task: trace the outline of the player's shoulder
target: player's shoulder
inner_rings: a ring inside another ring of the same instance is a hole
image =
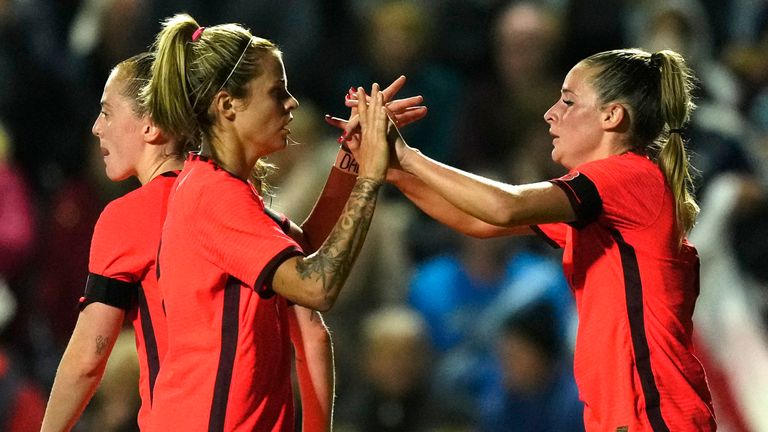
[[[620,184],[632,183],[633,184],[642,184],[646,187],[658,186],[662,186],[664,182],[663,175],[658,165],[646,156],[630,152],[623,154],[588,162],[578,167],[575,171],[585,176],[595,183]]]
[[[137,188],[120,197],[113,200],[104,207],[97,223],[102,225],[105,224],[124,220],[129,215],[138,212],[141,208],[142,201],[141,197],[143,194],[141,188]]]

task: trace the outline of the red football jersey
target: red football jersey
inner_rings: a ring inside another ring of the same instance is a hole
[[[576,379],[585,408],[584,418],[587,431],[711,431],[716,429],[711,400],[703,368],[692,352],[692,316],[699,289],[699,261],[696,249],[686,241],[680,247],[675,229],[675,210],[671,191],[660,168],[645,156],[627,153],[585,164],[553,182],[566,192],[577,215],[577,222],[570,224],[546,224],[532,227],[554,244],[564,248],[563,265],[565,275],[575,295],[579,319],[574,363]]]
[[[285,299],[270,290],[271,279],[278,266],[290,257],[301,254],[301,250],[265,212],[262,199],[247,183],[233,176],[206,158],[192,155],[185,165],[172,192],[159,255],[160,288],[164,298],[168,332],[168,350],[157,381],[150,431],[195,430],[293,431],[294,411],[290,376],[292,357]]]
[[[113,201],[105,207],[95,227],[90,250],[89,275],[85,296],[81,300],[81,308],[94,301],[125,308],[135,329],[137,349],[140,367],[139,388],[141,403],[138,419],[140,427],[146,426],[152,403],[153,388],[166,348],[166,333],[162,299],[157,286],[156,264],[157,250],[165,217],[168,197],[178,173],[168,172],[158,176],[145,185]]]

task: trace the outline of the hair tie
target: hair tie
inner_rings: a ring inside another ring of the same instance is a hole
[[[684,130],[684,128],[670,128],[669,131],[670,134],[675,133],[679,134],[683,134]]]
[[[194,42],[198,40],[202,34],[205,29],[205,27],[203,26],[199,26],[201,27],[198,27],[192,35],[192,36],[191,40]]]
[[[661,67],[662,55],[658,52],[654,52],[650,57],[649,61],[650,65],[654,68],[659,68]]]

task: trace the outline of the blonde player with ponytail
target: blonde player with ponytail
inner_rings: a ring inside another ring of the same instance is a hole
[[[695,249],[685,238],[694,224],[699,209],[693,197],[685,144],[685,127],[695,106],[691,96],[695,78],[680,54],[667,50],[651,54],[635,48],[597,53],[577,63],[565,77],[559,100],[543,115],[552,137],[552,158],[569,171],[561,178],[526,185],[509,185],[464,172],[432,160],[399,139],[396,143],[397,162],[392,164],[386,178],[432,217],[466,234],[481,237],[538,233],[554,246],[563,248],[563,269],[577,301],[579,325],[575,350],[575,375],[585,407],[584,418],[587,431],[715,431],[713,409],[704,371],[691,350],[692,315],[699,290],[699,260]]]
[[[313,213],[319,216],[302,224],[303,234],[297,235],[299,227],[265,207],[261,193],[265,156],[283,149],[289,141],[292,114],[299,102],[290,94],[281,52],[273,42],[257,37],[237,23],[203,27],[185,13],[166,20],[155,42],[152,77],[142,94],[152,118],[169,136],[200,150],[190,154],[172,190],[158,254],[158,272],[167,328],[168,349],[156,382],[148,431],[195,430],[226,431],[294,431],[294,414],[290,367],[295,359],[304,408],[302,430],[310,432],[331,430],[332,384],[332,362],[322,356],[299,352],[313,339],[300,324],[296,304],[309,310],[326,311],[334,305],[366,236],[387,169],[389,154],[386,139],[388,113],[404,124],[424,116],[425,110],[413,106],[420,98],[409,98],[383,105],[403,83],[404,77],[383,91],[373,84],[371,105],[357,107],[363,121],[362,150],[358,152],[354,171],[338,162],[331,177],[348,176],[346,192],[337,189],[333,205],[315,206]],[[326,344],[314,344],[306,349],[320,354]],[[343,148],[339,160],[348,160]]]

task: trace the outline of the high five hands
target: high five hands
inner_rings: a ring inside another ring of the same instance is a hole
[[[406,82],[405,76],[400,76],[385,89],[380,91],[387,116],[390,120],[387,133],[387,141],[394,146],[397,157],[391,163],[396,166],[398,161],[403,157],[406,144],[399,132],[399,128],[424,118],[427,113],[427,108],[421,104],[424,98],[419,95],[400,99],[392,100]],[[361,100],[365,100],[366,104],[370,105],[372,96],[367,94],[362,88],[350,88],[345,97],[345,105],[351,108],[350,120],[346,120],[328,115],[325,116],[326,123],[343,130],[339,141],[357,155],[360,149],[361,137],[359,109]]]

